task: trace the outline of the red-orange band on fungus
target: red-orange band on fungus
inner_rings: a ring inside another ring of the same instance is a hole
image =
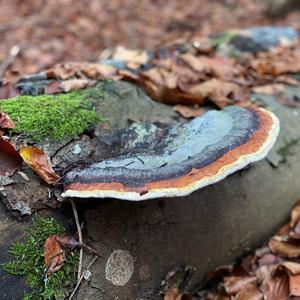
[[[174,188],[182,188],[196,182],[198,182],[205,178],[215,176],[221,168],[229,166],[239,159],[242,156],[258,152],[261,147],[267,139],[273,124],[273,120],[271,116],[258,108],[252,107],[247,108],[257,114],[259,121],[259,127],[249,139],[247,142],[229,151],[212,163],[200,169],[193,169],[186,175],[176,178],[166,180],[151,182],[140,187],[134,187],[125,185],[119,182],[101,183],[73,183],[66,186],[65,190],[91,191],[102,190],[111,190],[121,192],[133,192],[140,193],[151,190]]]

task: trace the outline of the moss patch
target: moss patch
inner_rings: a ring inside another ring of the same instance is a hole
[[[67,260],[61,269],[49,276],[46,285],[43,279],[44,271],[44,253],[43,255],[45,241],[51,234],[61,234],[66,231],[62,225],[52,218],[46,218],[36,217],[34,219],[33,226],[27,230],[27,236],[23,242],[18,242],[11,245],[10,252],[15,259],[3,265],[4,269],[11,274],[16,275],[21,275],[26,276],[26,282],[33,291],[24,295],[24,299],[54,299],[60,297],[64,297],[68,287],[76,281],[76,274],[78,262],[78,255],[68,256]]]
[[[85,92],[70,92],[72,93],[53,95],[43,95],[34,97],[28,96],[21,96],[11,99],[5,100],[0,102],[0,111],[6,112],[16,124],[16,128],[12,132],[19,133],[24,133],[33,140],[40,142],[47,137],[53,140],[60,140],[64,138],[72,137],[83,132],[89,125],[99,121],[97,114],[92,108],[92,104],[85,98]]]

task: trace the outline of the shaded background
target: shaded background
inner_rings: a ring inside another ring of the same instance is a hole
[[[284,15],[286,8],[294,8],[299,0],[286,1],[280,0],[225,0],[221,1],[213,0],[106,0],[27,0],[1,0],[0,5],[0,66],[7,58],[13,46],[19,46],[21,50],[18,56],[14,59],[10,69],[18,70],[22,73],[32,73],[49,67],[58,62],[73,61],[83,61],[96,62],[103,49],[122,45],[132,48],[151,48],[176,39],[187,39],[192,36],[207,35],[217,31],[235,28],[241,28],[253,25],[270,24],[285,24],[300,28],[300,11],[293,10]],[[281,6],[281,2],[287,2],[286,6]]]

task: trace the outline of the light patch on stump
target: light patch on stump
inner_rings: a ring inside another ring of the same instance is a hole
[[[110,281],[113,285],[122,286],[123,286],[129,281],[132,276],[134,269],[134,259],[133,257],[128,251],[119,249],[112,252],[110,256],[107,261],[105,269],[106,279]]]

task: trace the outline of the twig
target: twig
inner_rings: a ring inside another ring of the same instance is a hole
[[[20,52],[21,48],[17,45],[16,45],[12,47],[8,56],[0,65],[0,77],[1,79],[4,75],[6,71],[14,61],[16,57],[17,57]]]
[[[71,200],[71,203],[75,220],[77,228],[79,242],[82,246],[83,242],[82,233],[77,210],[76,205],[74,201],[75,200]],[[83,248],[80,249],[79,257],[78,272],[77,276],[78,280],[78,282],[80,282],[81,274],[82,274],[82,270],[83,252]]]
[[[84,243],[83,244],[82,242],[81,247],[90,252],[94,254],[99,257],[102,257],[96,250],[89,246]]]
[[[69,298],[67,299],[71,300],[77,291],[84,277],[84,272],[80,277],[76,285]],[[86,271],[89,270],[89,269],[97,259],[98,257],[99,256],[95,256],[91,262],[89,264],[86,269]]]

